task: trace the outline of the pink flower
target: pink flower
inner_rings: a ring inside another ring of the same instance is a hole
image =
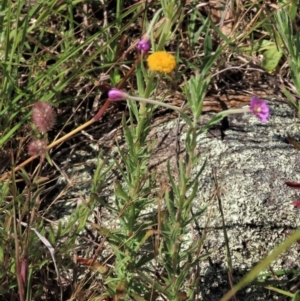
[[[51,130],[55,123],[56,119],[56,114],[53,109],[51,105],[45,102],[41,102],[39,101],[34,104],[32,111],[32,120],[36,127],[39,132],[42,133],[49,132],[47,131]]]
[[[46,141],[38,139],[35,139],[30,142],[28,146],[28,154],[32,156],[43,156],[46,154],[47,150],[47,145]]]
[[[127,98],[128,96],[128,94],[118,89],[114,88],[112,89],[108,92],[108,96],[110,100],[114,101],[123,100]]]
[[[264,123],[268,121],[267,119],[268,119],[270,113],[269,112],[269,108],[266,102],[266,101],[258,99],[258,97],[257,96],[253,96],[250,102],[250,109],[252,113]]]
[[[146,52],[150,50],[151,46],[151,44],[148,36],[146,36],[140,40],[137,46],[138,49],[142,51],[145,51]]]

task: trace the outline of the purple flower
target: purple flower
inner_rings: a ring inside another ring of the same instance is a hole
[[[260,100],[257,96],[253,96],[250,102],[250,109],[252,113],[264,123],[268,121],[269,114],[270,114],[268,105],[267,105],[266,101],[262,100]]]
[[[128,96],[128,94],[118,89],[114,88],[112,89],[108,92],[108,96],[110,100],[114,101],[123,100],[127,98]]]
[[[138,49],[142,51],[146,51],[145,52],[150,50],[151,46],[151,44],[149,38],[150,37],[145,36],[147,37],[142,38],[139,42],[137,46]]]

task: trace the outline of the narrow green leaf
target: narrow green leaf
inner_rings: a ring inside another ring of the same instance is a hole
[[[292,301],[300,301],[300,291],[298,290],[294,295]]]

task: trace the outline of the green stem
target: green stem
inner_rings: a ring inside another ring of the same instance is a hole
[[[166,20],[162,34],[162,36],[158,46],[158,50],[159,50],[163,49],[163,45],[164,46],[166,42],[166,38],[170,30],[171,24],[171,20],[168,18],[166,18]]]

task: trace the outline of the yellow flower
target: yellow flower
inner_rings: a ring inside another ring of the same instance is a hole
[[[175,69],[176,65],[176,61],[174,56],[170,54],[165,51],[157,51],[150,55],[149,56],[147,60],[150,70],[165,73],[169,73],[173,71]]]

